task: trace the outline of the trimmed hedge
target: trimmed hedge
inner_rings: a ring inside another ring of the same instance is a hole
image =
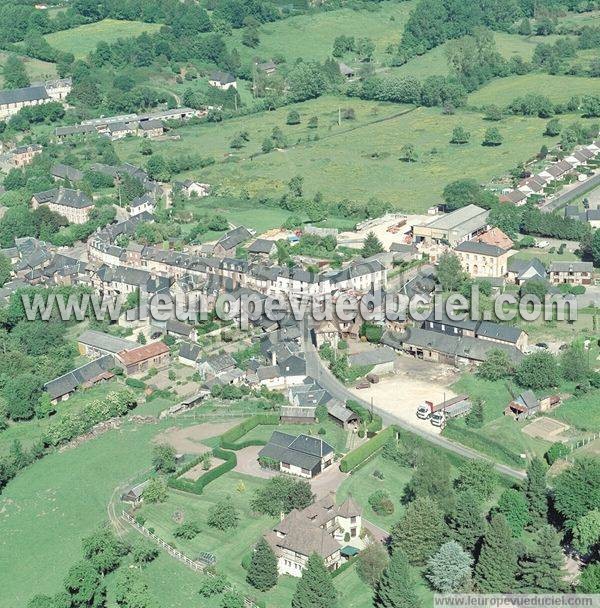
[[[351,567],[357,559],[357,556],[353,556],[344,563],[338,568],[337,569],[332,571],[331,573],[331,577],[334,578],[336,577]]]
[[[393,436],[396,431],[395,426],[390,426],[385,429],[369,440],[354,450],[348,453],[340,462],[340,470],[343,472],[348,472],[354,469],[376,452]]]
[[[140,380],[133,378],[126,378],[125,383],[128,386],[132,388],[142,389],[146,388],[146,383]]]
[[[212,449],[212,456],[226,461],[217,467],[205,473],[195,481],[180,479],[181,475],[188,471],[202,461],[202,455],[194,459],[169,478],[168,483],[169,487],[180,490],[196,494],[202,494],[204,487],[219,477],[233,469],[237,463],[237,458],[234,452],[226,451],[219,448]]]
[[[239,450],[251,446],[266,445],[265,441],[256,439],[238,443],[236,442],[250,431],[260,425],[279,425],[279,416],[276,414],[257,414],[245,420],[241,423],[225,432],[220,437],[220,447],[229,450]]]

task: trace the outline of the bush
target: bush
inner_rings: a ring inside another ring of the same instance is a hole
[[[368,499],[369,504],[375,513],[379,515],[391,515],[394,511],[394,506],[387,492],[383,490],[378,490],[370,495]]]
[[[394,426],[390,426],[385,429],[365,443],[347,454],[340,462],[340,470],[343,472],[348,472],[357,467],[376,452],[383,447],[390,437],[393,437],[396,431]]]
[[[194,538],[200,533],[201,529],[200,525],[196,522],[185,522],[174,529],[173,535],[177,538],[183,538],[189,540]]]
[[[140,389],[144,389],[146,388],[146,384],[142,381],[134,378],[128,378],[124,381],[126,385],[132,388]]]
[[[544,457],[550,466],[557,460],[566,457],[570,452],[569,448],[564,444],[559,442],[555,442],[548,450],[544,455]]]

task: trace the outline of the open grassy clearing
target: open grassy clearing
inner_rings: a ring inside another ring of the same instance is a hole
[[[56,78],[57,74],[55,64],[24,56],[19,57],[23,62],[24,66],[31,82],[37,82],[49,79]],[[9,55],[9,53],[2,51],[0,54],[0,87],[3,86],[4,80],[2,74],[3,67]]]
[[[150,466],[151,458],[152,438],[164,425],[142,425],[126,424],[119,430],[106,433],[74,449],[51,454],[20,473],[4,490],[0,500],[0,582],[3,606],[24,606],[34,593],[54,593],[59,591],[68,568],[81,557],[81,539],[107,519],[106,507],[116,486]],[[52,564],[52,567],[40,568],[40,564]]]
[[[406,64],[386,70],[387,74],[398,76],[413,76],[420,79],[435,75],[445,75],[449,73],[446,51],[447,42],[430,50],[422,55],[411,58]],[[526,60],[530,60],[535,49],[536,42],[530,38],[514,34],[495,32],[494,36],[498,51],[506,60],[514,56],[520,56]]]
[[[311,197],[319,190],[330,200],[349,199],[367,201],[373,197],[389,201],[401,210],[421,212],[439,200],[444,186],[459,176],[469,176],[486,183],[505,174],[518,162],[530,159],[544,143],[551,147],[557,140],[542,136],[547,121],[534,117],[508,117],[497,125],[504,137],[503,146],[483,147],[480,143],[489,124],[477,113],[463,111],[445,117],[438,108],[418,108],[408,112],[407,107],[334,97],[324,97],[294,106],[301,113],[302,125],[288,126],[285,121],[289,108],[214,124],[187,126],[177,131],[182,139],[164,142],[156,149],[163,155],[196,153],[202,156],[213,155],[218,163],[203,170],[184,173],[180,177],[194,177],[210,183],[221,193],[238,194],[244,190],[253,195],[279,196],[286,192],[289,180],[296,175],[304,176],[304,192]],[[274,126],[280,127],[291,147],[264,155],[260,151],[264,138],[270,134]],[[126,139],[115,144],[121,159],[143,165],[146,159],[139,153],[139,139]],[[471,142],[463,147],[449,144],[453,128],[462,124],[471,134]],[[233,152],[228,143],[242,130],[247,130],[251,139],[241,151]],[[413,144],[419,156],[418,162],[408,163],[399,160],[404,144]],[[357,119],[337,125],[337,113],[339,108],[354,107]],[[308,129],[305,124],[313,114],[319,117],[319,129]],[[319,140],[307,142],[307,137],[319,135]],[[563,121],[578,119],[574,116],[564,116]]]
[[[98,42],[112,43],[121,38],[135,37],[144,32],[154,32],[159,30],[162,25],[133,21],[106,19],[98,22],[84,25],[72,29],[51,33],[44,37],[50,45],[62,51],[71,53],[77,58],[82,58],[95,49]]]
[[[535,258],[537,258],[547,265],[552,261],[574,261],[579,259],[575,254],[566,250],[559,254],[556,249],[554,253],[550,253],[548,248],[544,249],[534,248],[521,249],[511,257],[511,260],[517,259],[528,260]]]
[[[230,46],[234,46],[246,61],[258,57],[266,61],[276,56],[283,56],[290,65],[297,58],[322,61],[331,56],[334,39],[339,35],[353,36],[357,38],[366,37],[372,39],[376,46],[374,59],[378,62],[382,60],[387,46],[391,44],[395,45],[399,43],[404,26],[415,4],[413,0],[405,2],[383,2],[374,6],[372,10],[354,10],[347,8],[298,16],[262,25],[259,31],[260,42],[257,48],[252,49],[241,44],[241,30],[234,31]],[[343,61],[355,61],[358,59],[350,54]]]
[[[469,103],[476,106],[484,106],[492,103],[502,106],[509,104],[514,98],[530,93],[547,95],[553,102],[566,102],[571,96],[596,95],[600,94],[600,79],[570,76],[555,76],[547,74],[529,74],[521,76],[512,76],[493,80],[469,96]]]
[[[600,391],[596,390],[579,397],[573,397],[567,400],[556,409],[550,415],[572,426],[582,430],[596,432],[600,431],[600,409],[598,406],[600,399]]]

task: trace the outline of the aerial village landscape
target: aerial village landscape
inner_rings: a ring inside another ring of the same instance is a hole
[[[452,596],[472,601],[501,596],[600,603],[600,3],[596,0],[52,0],[46,3],[6,0],[0,4],[0,608],[429,608]]]

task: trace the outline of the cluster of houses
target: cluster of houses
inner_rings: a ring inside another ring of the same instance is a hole
[[[579,174],[578,179],[585,180],[588,174],[576,171],[579,167],[584,167],[591,161],[595,159],[600,151],[600,141],[594,141],[592,144],[581,146],[568,156],[549,165],[542,171],[520,181],[516,189],[506,189],[502,191],[501,201],[509,202],[519,206],[524,205],[532,195],[543,196],[546,188],[552,183],[563,179],[568,175]]]
[[[52,80],[22,88],[4,90],[0,91],[0,120],[5,120],[18,113],[22,108],[42,105],[51,102],[59,102],[64,103],[72,88],[72,80],[68,78]]]
[[[177,121],[186,120],[201,116],[206,113],[192,108],[181,107],[172,109],[153,111],[148,113],[120,115],[86,120],[77,125],[55,127],[55,138],[60,141],[75,136],[83,136],[91,134],[98,134],[108,137],[112,140],[121,139],[129,135],[150,138],[157,138],[165,133],[165,121]]]

